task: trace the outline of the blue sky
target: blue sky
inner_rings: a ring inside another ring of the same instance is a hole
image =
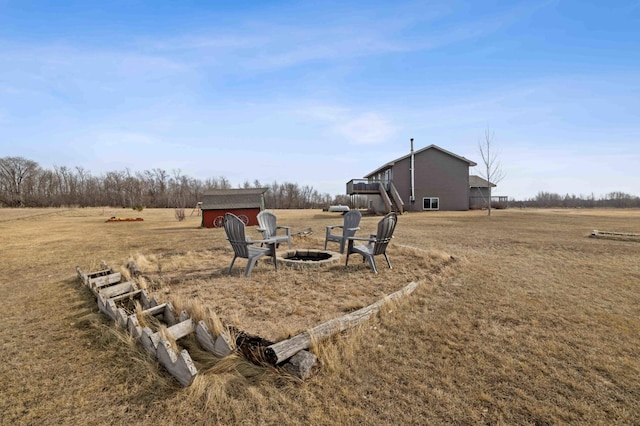
[[[250,182],[296,182],[333,195],[345,193],[345,183],[409,152],[412,137],[417,149],[433,144],[480,163],[478,144],[488,126],[494,133],[505,178],[498,184],[497,194],[522,199],[534,197],[539,191],[600,196],[616,190],[640,196],[640,1],[464,1],[368,2],[62,1],[0,1],[0,156],[23,156],[46,168],[80,166],[96,175],[115,170],[143,171],[159,168],[202,179],[224,176],[234,185]]]

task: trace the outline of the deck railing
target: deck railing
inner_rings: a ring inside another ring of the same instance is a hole
[[[474,196],[469,198],[469,209],[483,209],[487,207],[487,198],[480,196]],[[509,207],[508,196],[491,196],[491,204],[492,208],[501,209],[505,209]]]
[[[347,183],[347,189],[346,193],[349,194],[368,192],[378,192],[380,189],[380,185],[383,183],[379,181],[370,181],[366,179],[353,179]]]
[[[381,197],[387,212],[389,212],[395,209],[402,214],[404,210],[404,204],[397,190],[391,181],[372,181],[364,179],[353,179],[347,183],[347,195],[361,194],[365,195],[370,194],[377,194]]]

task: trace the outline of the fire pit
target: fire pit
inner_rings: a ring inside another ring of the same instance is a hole
[[[330,251],[313,249],[294,249],[278,253],[277,258],[278,262],[286,266],[297,268],[309,268],[327,266],[339,262],[341,255],[338,253]]]

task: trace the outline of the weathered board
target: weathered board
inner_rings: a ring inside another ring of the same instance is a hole
[[[377,313],[383,305],[389,302],[396,301],[407,295],[411,294],[417,287],[417,283],[411,282],[402,289],[389,295],[373,304],[351,313],[338,318],[333,319],[300,334],[292,338],[273,344],[266,348],[265,355],[268,361],[274,364],[278,364],[286,360],[302,350],[308,349],[314,340],[317,341],[325,339],[335,334],[358,325],[367,320]]]

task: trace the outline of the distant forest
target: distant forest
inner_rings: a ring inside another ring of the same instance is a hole
[[[552,207],[581,208],[593,208],[597,207],[614,208],[633,208],[640,207],[640,197],[631,195],[623,192],[612,192],[598,198],[593,194],[587,196],[581,195],[573,195],[567,194],[563,196],[559,194],[546,192],[539,192],[534,198],[523,201],[513,201],[508,204],[513,207],[539,207],[543,208]]]
[[[167,171],[159,168],[137,172],[128,169],[121,171],[111,171],[96,177],[82,167],[70,168],[63,166],[50,170],[40,167],[38,163],[21,157],[0,157],[0,207],[54,207],[73,206],[86,207],[105,206],[141,209],[145,207],[154,208],[179,208],[194,207],[206,192],[213,189],[229,189],[234,187],[225,177],[211,178],[205,180],[195,179],[183,174],[180,170]],[[265,194],[265,207],[276,209],[319,208],[334,204],[349,204],[348,195],[336,196],[321,194],[311,186],[302,186],[290,182],[264,184],[256,180],[252,182],[247,181],[235,187],[240,188],[270,188]]]
[[[229,189],[234,187],[224,176],[202,180],[189,177],[178,170],[167,171],[162,169],[156,169],[134,172],[128,169],[121,171],[111,171],[96,177],[82,167],[70,168],[63,166],[50,170],[40,167],[38,163],[21,157],[0,157],[0,207],[59,207],[68,206],[91,207],[104,206],[134,208],[181,208],[192,207],[202,200],[202,195],[211,189]],[[269,187],[265,195],[265,207],[275,209],[322,208],[336,204],[350,205],[351,199],[346,195],[321,194],[311,186],[302,186],[291,182],[265,184],[255,180],[251,182],[246,181],[236,187],[243,188]],[[594,195],[563,195],[540,191],[535,197],[527,200],[509,200],[508,207],[558,207],[575,208],[604,207],[627,208],[640,207],[640,197],[620,192],[613,192],[598,198]]]

